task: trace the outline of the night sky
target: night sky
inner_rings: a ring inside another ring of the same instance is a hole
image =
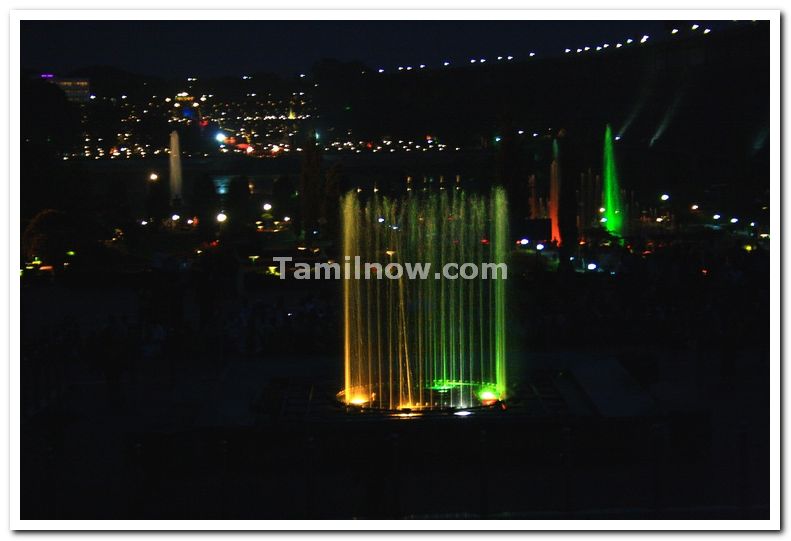
[[[436,66],[445,60],[468,62],[471,57],[493,58],[501,54],[524,58],[533,50],[539,57],[563,54],[563,49],[596,45],[649,34],[655,40],[668,39],[670,23],[654,21],[22,21],[21,52],[22,67],[65,75],[76,69],[92,66],[112,66],[136,73],[168,77],[235,75],[263,71],[289,75],[308,70],[314,62],[323,58],[363,62],[373,68],[395,69],[399,64]],[[716,30],[727,22],[711,22],[706,25]]]

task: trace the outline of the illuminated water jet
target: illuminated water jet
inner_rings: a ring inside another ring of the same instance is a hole
[[[556,242],[559,246],[561,243],[561,235],[559,225],[559,215],[560,181],[559,148],[557,138],[553,142],[553,159],[550,168],[550,180],[549,203],[548,207],[549,213],[549,218],[551,222],[551,240]]]
[[[602,223],[605,229],[612,234],[619,237],[623,236],[624,230],[624,210],[620,190],[620,186],[615,159],[613,137],[611,127],[608,123],[605,132],[603,166],[603,182],[602,201],[604,209]]]
[[[481,279],[483,264],[504,264],[508,253],[508,209],[504,189],[494,188],[489,198],[454,190],[408,196],[402,200],[395,200],[375,194],[363,201],[355,190],[342,197],[343,257],[368,263],[378,263],[385,269],[388,263],[411,264],[430,264],[427,279],[408,279],[407,272],[398,280],[352,276],[343,282],[344,336],[344,390],[338,395],[347,405],[384,410],[424,410],[471,407],[492,404],[506,397],[505,281],[501,269],[493,280],[493,269],[489,267],[489,279]],[[435,276],[448,263],[476,265],[480,272],[477,279],[448,279]]]
[[[179,138],[178,132],[174,130],[170,135],[169,170],[169,179],[170,195],[171,201],[177,204],[181,201],[182,193],[182,173],[180,149]]]

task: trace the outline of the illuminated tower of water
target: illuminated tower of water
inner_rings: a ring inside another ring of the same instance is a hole
[[[559,208],[560,186],[561,181],[560,177],[559,152],[558,142],[556,138],[553,142],[553,159],[550,168],[550,181],[549,204],[549,217],[551,221],[551,240],[555,241],[559,246],[561,243],[561,238],[559,224]]]
[[[350,261],[351,277],[343,280],[344,342],[344,389],[340,396],[349,405],[388,410],[417,410],[468,407],[493,403],[506,397],[506,280],[502,279],[502,270],[509,252],[507,200],[503,188],[494,188],[489,197],[465,193],[461,189],[412,194],[399,201],[374,194],[363,200],[355,190],[342,197],[342,261]],[[462,276],[470,277],[477,267],[479,272],[476,279],[450,279],[436,277],[447,263],[455,263]],[[427,279],[408,279],[406,264],[429,264]],[[484,264],[500,265],[498,279],[493,279],[493,269],[489,267],[489,279],[481,279]],[[404,275],[397,279],[382,278],[383,274],[396,272],[391,263],[399,263],[404,269]],[[370,279],[365,279],[365,263],[375,264]],[[361,276],[354,276],[355,257],[361,262]]]
[[[171,201],[180,201],[182,193],[182,179],[181,158],[178,132],[174,130],[170,135],[169,171],[169,184]]]
[[[624,209],[621,198],[620,186],[617,171],[614,152],[614,145],[611,127],[608,123],[605,132],[603,162],[603,172],[602,205],[605,209],[603,213],[603,225],[607,231],[616,236],[622,236],[624,223]]]

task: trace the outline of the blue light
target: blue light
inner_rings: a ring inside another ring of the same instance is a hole
[[[226,139],[226,135],[222,132],[218,132],[215,136],[215,139],[217,142],[224,143]]]

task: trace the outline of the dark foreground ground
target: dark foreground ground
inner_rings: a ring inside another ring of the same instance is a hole
[[[49,337],[23,343],[22,517],[26,519],[144,519],[475,518],[769,518],[768,356],[759,339],[733,347],[727,336],[718,342],[688,341],[671,332],[664,346],[649,338],[677,328],[655,313],[656,330],[621,344],[594,339],[605,323],[593,323],[575,333],[593,346],[582,348],[555,337],[564,321],[537,322],[526,307],[524,319],[511,318],[509,380],[513,382],[506,410],[476,411],[470,416],[387,417],[346,412],[333,401],[342,377],[334,294],[287,290],[250,293],[248,303],[271,302],[275,315],[252,338],[232,315],[223,316],[226,326],[179,338],[175,330],[159,343],[158,331],[145,331],[143,342],[105,330],[89,334],[90,320],[100,329],[108,311],[119,321],[145,321],[136,290],[39,285],[23,290],[29,331],[33,308],[72,311],[72,326],[58,315]],[[524,301],[545,313],[540,294]],[[126,359],[123,369],[112,369],[117,359]]]

